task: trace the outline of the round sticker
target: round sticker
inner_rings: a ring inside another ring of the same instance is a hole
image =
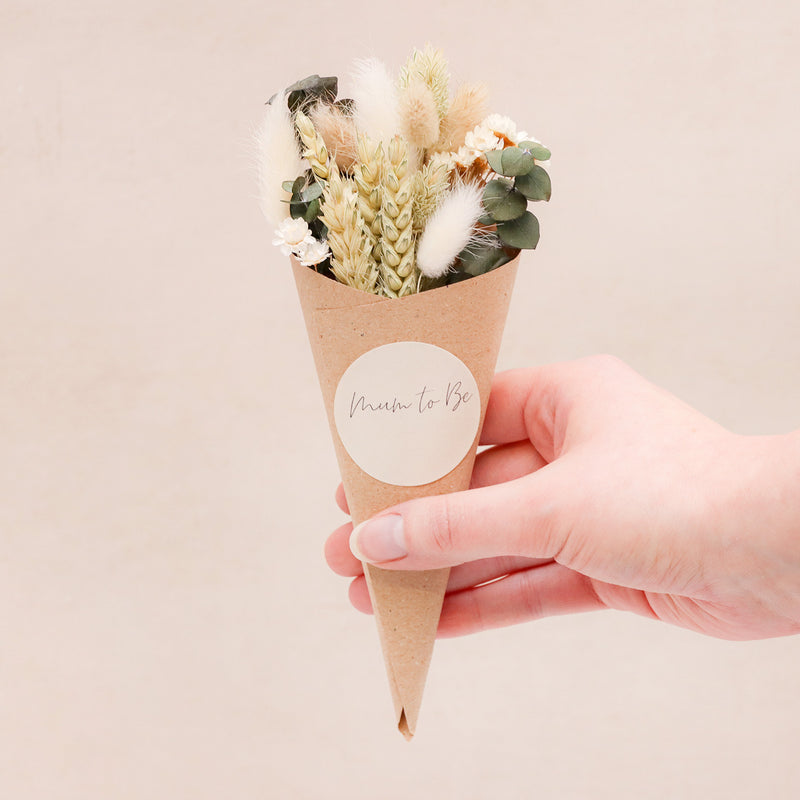
[[[481,406],[477,384],[471,372],[461,360],[442,348],[422,342],[399,342],[381,346],[363,354],[350,365],[339,381],[334,399],[334,416],[338,433],[347,451],[359,467],[376,479],[392,485],[415,486],[430,483],[446,475],[460,463],[474,442],[479,427]]]

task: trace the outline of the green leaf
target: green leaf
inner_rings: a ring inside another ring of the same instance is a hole
[[[535,165],[529,173],[517,177],[515,183],[516,188],[529,200],[538,201],[544,200],[549,201],[551,197],[551,181],[547,172],[540,165]]]
[[[291,191],[294,199],[298,199],[299,200],[301,192],[305,186],[307,182],[306,175],[299,175],[293,183]]]
[[[496,179],[487,183],[483,193],[483,206],[495,221],[501,221],[514,219],[522,215],[527,207],[527,201],[523,194],[515,189],[512,183],[504,180]]]
[[[293,191],[294,185],[294,181],[283,181],[281,185],[284,191],[292,193]]]
[[[321,183],[315,181],[306,188],[301,191],[300,196],[303,201],[309,203],[322,196],[323,191],[323,187]]]
[[[539,242],[539,224],[537,218],[531,213],[526,211],[522,216],[516,219],[499,223],[497,227],[497,234],[504,243],[512,247],[524,249],[534,249]]]
[[[534,157],[529,153],[520,149],[519,147],[511,146],[501,150],[494,150],[485,152],[484,154],[492,169],[497,173],[507,177],[514,177],[528,172],[535,165]]]
[[[292,113],[309,101],[319,101],[334,102],[338,91],[338,79],[334,77],[323,77],[315,74],[298,81],[286,89],[288,95],[287,102],[289,108]]]
[[[529,141],[525,141],[518,144],[519,148],[527,151],[538,161],[544,161],[551,158],[551,151],[540,143]]]
[[[489,244],[478,247],[472,246],[463,250],[459,255],[461,270],[473,277],[484,274],[512,260],[500,244]]]
[[[517,147],[506,147],[502,152],[501,163],[503,175],[511,177],[526,174],[534,166],[535,162],[534,157],[529,153]]]
[[[311,223],[319,215],[321,207],[321,202],[319,198],[316,198],[309,203],[303,216],[303,217],[307,223]]]
[[[492,169],[498,174],[502,174],[502,150],[493,150],[484,152],[484,155]]]

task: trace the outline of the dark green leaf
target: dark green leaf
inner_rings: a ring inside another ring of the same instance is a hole
[[[317,217],[320,212],[321,204],[320,199],[316,198],[310,202],[307,206],[305,213],[303,217],[307,223],[312,222]]]
[[[530,141],[524,141],[518,145],[520,149],[527,150],[538,161],[544,161],[550,159],[551,155],[550,150],[539,143]]]
[[[539,224],[537,218],[527,210],[522,216],[516,219],[500,223],[497,227],[497,232],[502,241],[512,247],[524,249],[534,249],[539,241]]]
[[[483,274],[511,260],[500,243],[496,243],[478,247],[472,246],[462,251],[459,255],[461,270],[473,277]]]
[[[287,103],[289,108],[292,113],[307,103],[318,101],[334,102],[338,91],[338,79],[334,77],[324,77],[314,74],[295,83],[285,90],[288,94]]]
[[[535,165],[533,169],[527,174],[518,176],[515,182],[516,187],[528,200],[539,201],[543,200],[549,201],[551,197],[551,181],[547,172],[540,165]]]
[[[500,221],[514,219],[522,215],[527,207],[527,201],[521,192],[517,191],[511,183],[504,180],[496,179],[486,184],[483,195],[483,206],[494,221]]]

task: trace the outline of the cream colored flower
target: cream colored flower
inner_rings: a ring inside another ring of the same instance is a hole
[[[517,144],[521,140],[518,136],[516,124],[509,117],[494,113],[490,115],[482,122],[482,126],[487,128],[499,137],[504,136]]]
[[[501,144],[501,140],[494,134],[492,130],[483,123],[482,123],[466,134],[464,147],[481,152],[497,149]]]
[[[482,151],[465,145],[460,147],[458,151],[454,154],[454,163],[459,166],[466,168],[470,167],[474,162],[478,158],[482,155]]]
[[[299,259],[301,264],[308,267],[316,265],[327,259],[330,255],[330,250],[326,241],[321,241],[312,237],[310,241],[304,241],[297,249],[296,254]]]
[[[283,255],[298,254],[301,248],[314,241],[313,237],[306,222],[301,218],[286,218],[275,231],[275,236],[273,239],[273,244],[279,246]]]

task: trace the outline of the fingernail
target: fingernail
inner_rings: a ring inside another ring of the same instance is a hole
[[[403,528],[403,521],[402,516],[395,514],[387,514],[362,522],[352,530],[349,542],[350,548],[353,553],[359,560],[371,563],[380,563],[395,560],[407,556]]]

